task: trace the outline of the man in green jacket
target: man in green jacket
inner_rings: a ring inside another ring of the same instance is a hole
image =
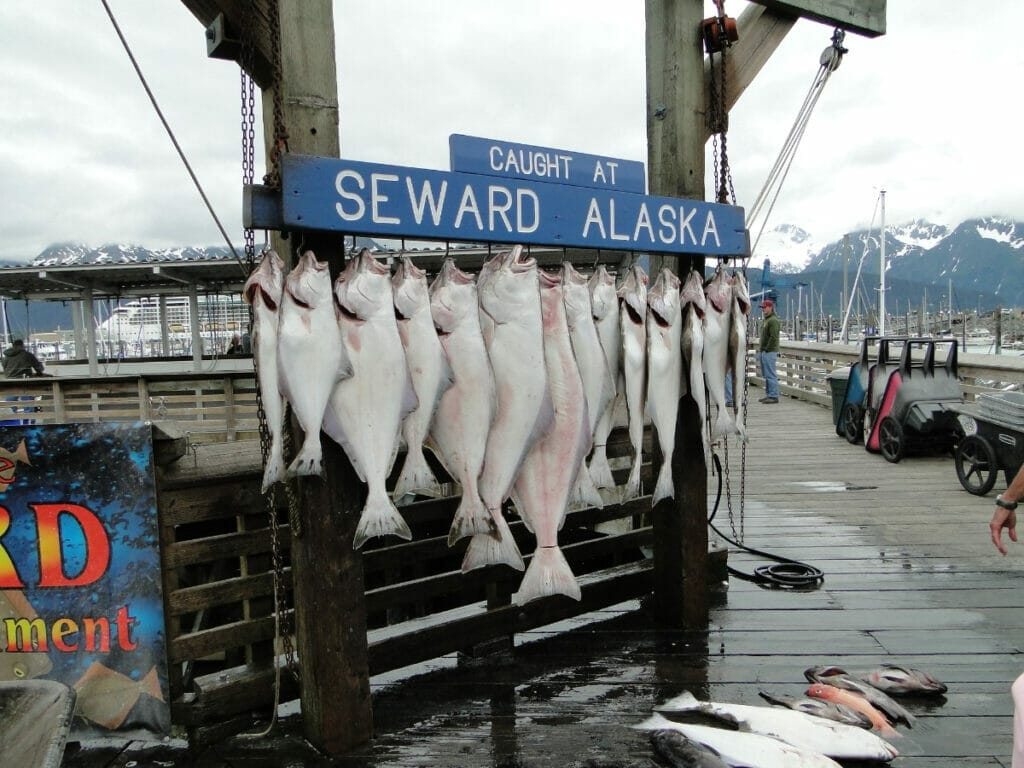
[[[779,393],[776,365],[779,348],[780,322],[774,311],[774,302],[770,299],[766,299],[760,304],[764,317],[760,333],[759,350],[759,363],[762,375],[765,381],[766,395],[758,401],[767,404],[778,403]]]

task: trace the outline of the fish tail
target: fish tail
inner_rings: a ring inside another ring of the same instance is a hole
[[[580,588],[573,573],[560,548],[555,546],[537,548],[525,573],[518,591],[511,596],[514,603],[522,605],[532,600],[551,595],[561,594],[578,601],[582,598]]]
[[[615,487],[615,483],[611,468],[607,456],[606,447],[603,443],[602,445],[595,445],[592,457],[589,466],[590,475],[597,488],[611,488]]]
[[[281,440],[276,437],[272,438],[268,457],[264,472],[261,492],[265,493],[276,483],[284,480],[286,475],[286,469],[284,461]]]
[[[322,451],[319,433],[314,434],[310,433],[305,439],[300,451],[286,471],[286,477],[319,475],[323,478],[324,472],[322,458]]]
[[[569,506],[577,506],[581,508],[603,508],[604,502],[598,490],[591,473],[586,464],[582,463],[579,470]]]
[[[525,564],[507,522],[504,517],[499,514],[493,516],[500,539],[488,534],[475,534],[471,539],[462,564],[462,571],[467,572],[471,570],[489,565],[504,564],[521,571],[525,569]]]
[[[483,535],[496,538],[498,534],[498,527],[495,521],[480,498],[477,490],[464,488],[462,496],[454,517],[448,536],[448,546],[452,546],[461,539],[468,536]]]
[[[664,499],[674,498],[675,493],[672,475],[671,456],[665,456],[660,468],[654,492],[652,498],[652,507],[660,501]]]
[[[371,491],[361,514],[354,537],[353,548],[358,549],[370,538],[379,536],[394,535],[409,541],[413,537],[406,522],[394,504],[385,492],[379,491],[375,493]]]
[[[686,711],[700,708],[700,702],[693,694],[688,691],[684,692],[661,705],[656,708],[659,711],[666,711],[670,712],[675,711]]]
[[[735,422],[732,416],[730,409],[723,407],[719,407],[716,419],[713,433],[715,437],[725,437],[735,431]]]
[[[417,447],[409,446],[403,467],[396,484],[393,496],[399,498],[418,490],[422,495],[435,496],[440,495],[440,485],[426,460],[421,446]]]
[[[622,503],[638,497],[640,494],[640,476],[641,464],[640,457],[637,457],[631,469],[630,474],[625,485],[622,490]]]

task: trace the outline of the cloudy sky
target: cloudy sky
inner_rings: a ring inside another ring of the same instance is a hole
[[[417,2],[413,0],[335,0],[342,154],[353,159],[441,169],[448,168],[448,135],[460,133],[646,161],[643,0],[526,0]],[[874,39],[847,35],[849,52],[819,102],[769,224],[796,223],[824,243],[870,222],[879,190],[887,189],[887,222],[897,223],[919,217],[950,225],[973,215],[1000,214],[1024,221],[1024,167],[1020,147],[1024,52],[1000,31],[1024,28],[1024,2],[993,0],[975,6],[956,0],[888,0],[888,35]],[[4,0],[0,5],[0,194],[0,259],[28,259],[53,242],[130,243],[153,247],[218,244],[222,242],[130,66],[99,0]],[[241,242],[239,80],[234,64],[207,58],[202,28],[178,0],[109,0],[162,108],[236,246]],[[732,112],[729,147],[739,205],[752,205],[810,87],[832,29],[810,21],[799,22]],[[727,0],[726,11],[738,17],[745,3]]]

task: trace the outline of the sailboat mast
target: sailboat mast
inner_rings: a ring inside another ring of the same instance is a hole
[[[885,233],[885,190],[880,190],[880,210],[881,226],[880,230],[881,234],[880,241],[880,280],[879,303],[879,332],[881,336],[885,337],[885,320],[886,316],[885,303],[886,282]]]

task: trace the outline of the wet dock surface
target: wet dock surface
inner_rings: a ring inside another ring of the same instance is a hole
[[[741,450],[729,445],[731,516],[724,496],[714,522],[723,532],[750,547],[802,560],[825,571],[824,585],[814,590],[766,589],[733,576],[715,591],[708,631],[691,633],[658,629],[642,605],[635,601],[552,627],[518,635],[514,651],[473,659],[452,656],[372,679],[377,737],[372,743],[332,762],[304,743],[298,716],[288,717],[271,738],[256,740],[236,738],[191,755],[182,741],[81,744],[67,749],[64,766],[86,768],[105,766],[342,766],[358,768],[430,766],[497,766],[648,765],[653,755],[645,733],[633,729],[659,703],[687,689],[700,698],[760,705],[759,690],[799,696],[807,687],[802,670],[823,663],[863,670],[887,661],[926,670],[949,685],[945,697],[903,700],[918,722],[892,742],[902,754],[890,764],[910,768],[1008,766],[1012,740],[1009,684],[1024,668],[1024,542],[1003,559],[992,547],[987,531],[994,495],[1005,487],[1001,477],[987,499],[963,492],[949,457],[909,457],[893,465],[834,434],[829,409],[784,398],[777,406],[752,402],[741,515]],[[730,566],[747,571],[766,561],[730,547]]]

